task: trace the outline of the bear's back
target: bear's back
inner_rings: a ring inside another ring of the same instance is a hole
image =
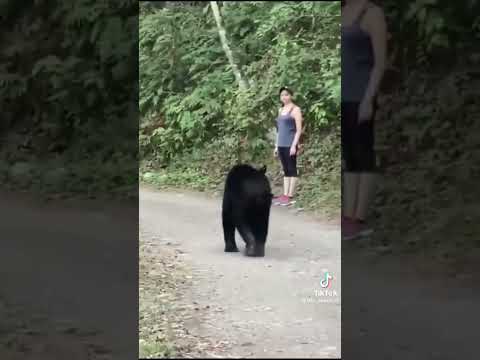
[[[270,193],[270,185],[268,180],[264,173],[256,169],[249,165],[242,164],[240,165],[235,165],[230,171],[227,177],[225,188],[234,192],[243,194],[250,197],[261,196]]]

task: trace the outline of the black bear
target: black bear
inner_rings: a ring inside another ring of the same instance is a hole
[[[265,174],[267,170],[265,166],[260,169],[256,169],[248,165],[235,165],[227,175],[224,192],[222,208],[222,218],[224,234],[225,248],[224,252],[238,252],[235,240],[235,228],[239,232],[246,244],[246,256],[254,256],[263,257],[265,253],[265,246],[268,230],[270,210],[273,196],[271,192],[270,184]]]

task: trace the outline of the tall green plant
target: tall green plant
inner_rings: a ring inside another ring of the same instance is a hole
[[[155,155],[161,163],[166,164],[176,156],[218,139],[225,139],[247,154],[259,154],[265,151],[268,144],[267,135],[274,125],[273,121],[279,105],[277,92],[281,86],[288,85],[295,89],[297,101],[302,107],[309,132],[318,133],[333,126],[338,126],[340,86],[339,21],[340,2],[326,3],[302,2],[297,4],[288,2],[235,2],[221,8],[221,13],[235,59],[239,60],[250,84],[248,91],[238,91],[234,75],[222,47],[213,16],[207,7],[190,6],[166,8],[141,15],[140,22],[140,106],[142,114],[142,125],[141,143],[146,157],[156,148]]]

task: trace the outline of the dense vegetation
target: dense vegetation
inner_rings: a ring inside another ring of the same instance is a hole
[[[266,162],[271,153],[271,140],[268,136],[278,103],[276,89],[286,82],[297,90],[298,100],[305,112],[306,126],[305,150],[301,162],[303,172],[301,194],[312,207],[338,206],[339,141],[338,126],[338,9],[335,4],[245,2],[241,4],[227,3],[221,12],[234,57],[248,82],[248,91],[241,91],[222,47],[211,11],[197,1],[181,7],[173,2],[162,2],[160,11],[153,6],[144,8],[140,23],[140,108],[142,113],[140,138],[143,176],[146,180],[158,183],[209,188],[219,185],[228,166],[237,161]],[[479,197],[480,155],[479,144],[479,56],[475,47],[480,34],[479,1],[458,2],[427,0],[408,2],[386,0],[381,2],[386,11],[390,36],[390,65],[383,84],[377,131],[379,159],[383,175],[372,216],[377,227],[373,242],[439,255],[465,265],[466,254],[474,254],[480,247],[480,214],[475,203]],[[168,356],[161,338],[156,355]],[[327,201],[322,197],[324,192],[336,194]],[[478,262],[478,250],[472,260]]]
[[[374,240],[379,243],[400,245],[416,252],[422,249],[443,259],[465,265],[466,255],[479,256],[472,250],[480,248],[479,212],[475,203],[479,197],[478,185],[480,172],[479,129],[478,114],[480,110],[478,86],[480,80],[478,42],[480,35],[480,2],[475,0],[458,3],[440,0],[408,2],[388,1],[382,2],[386,9],[391,39],[392,66],[386,75],[382,100],[383,104],[378,118],[378,138],[379,158],[384,174],[373,215],[379,227]]]
[[[236,58],[250,84],[249,91],[244,94],[239,91],[220,42],[213,16],[204,3],[192,2],[190,6],[180,7],[174,5],[142,16],[140,29],[141,47],[141,63],[142,159],[155,160],[149,164],[166,168],[160,178],[147,173],[154,181],[197,186],[203,188],[216,184],[227,167],[238,159],[264,163],[270,154],[269,132],[277,105],[276,88],[286,82],[298,90],[299,102],[306,112],[306,152],[301,156],[304,176],[302,194],[317,189],[316,198],[329,186],[337,191],[335,173],[338,169],[338,111],[336,94],[338,63],[338,27],[333,24],[339,18],[334,4],[292,3],[228,3],[222,10],[224,24]],[[477,216],[468,209],[478,193],[475,189],[480,170],[471,164],[478,156],[478,122],[474,120],[478,110],[478,54],[475,50],[480,31],[480,2],[475,0],[459,3],[440,0],[401,2],[391,0],[380,3],[386,11],[389,33],[389,67],[383,83],[381,100],[383,104],[378,115],[378,148],[383,177],[373,214],[379,227],[374,241],[389,244],[408,244],[408,248],[430,247],[437,242],[446,246],[436,248],[442,256],[449,257],[470,248],[478,231],[471,230]],[[152,41],[153,23],[162,24],[162,33],[157,29],[160,40],[154,45]],[[323,207],[328,203],[322,199],[311,206]],[[464,188],[473,188],[466,197]],[[336,197],[330,204],[338,204]],[[456,241],[449,240],[454,234]]]
[[[95,193],[116,191],[135,195],[138,176],[136,152],[138,148],[137,137],[138,121],[137,57],[138,3],[130,0],[114,1],[79,0],[74,3],[55,1],[1,1],[0,6],[2,46],[0,50],[0,106],[2,110],[1,135],[0,179],[16,188],[60,192]]]
[[[272,155],[274,120],[279,107],[278,89],[285,84],[294,89],[296,102],[302,107],[305,121],[305,151],[301,157],[302,186],[300,194],[319,207],[321,200],[337,211],[339,207],[340,140],[339,136],[340,56],[339,26],[340,2],[224,2],[220,12],[228,41],[235,61],[248,87],[243,90],[239,85],[222,45],[215,19],[209,4],[194,2],[192,5],[171,5],[157,9],[150,7],[143,8],[140,20],[140,106],[141,116],[140,149],[145,169],[156,169],[157,173],[147,172],[143,178],[152,181],[200,187],[215,187],[221,183],[227,169],[233,164],[240,161],[271,164],[271,176],[279,176],[279,167]]]

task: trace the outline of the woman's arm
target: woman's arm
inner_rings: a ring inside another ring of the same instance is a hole
[[[366,15],[366,29],[370,36],[371,37],[374,55],[374,65],[363,100],[370,103],[375,97],[377,93],[386,68],[387,38],[387,29],[385,17],[383,10],[379,7],[375,6],[370,9]]]
[[[296,126],[296,131],[295,135],[291,148],[295,149],[295,152],[300,139],[302,133],[303,119],[302,114],[300,108],[296,107],[292,112],[292,116],[294,117]]]

